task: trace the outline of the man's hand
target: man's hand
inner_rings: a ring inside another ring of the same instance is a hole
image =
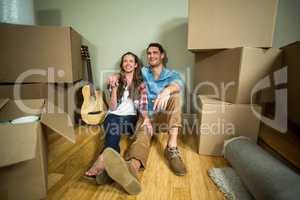
[[[119,75],[115,74],[110,76],[109,76],[107,80],[107,84],[111,86],[112,87],[117,87],[119,85],[118,78],[119,80]]]
[[[166,110],[167,104],[170,97],[170,90],[167,88],[165,88],[157,97],[154,102],[153,110],[156,111],[161,111]]]
[[[145,118],[141,126],[141,127],[145,127],[147,129],[147,133],[149,133],[151,137],[153,134],[153,129],[152,124],[149,118]]]

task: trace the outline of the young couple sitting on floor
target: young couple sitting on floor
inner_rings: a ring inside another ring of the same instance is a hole
[[[168,161],[170,169],[177,175],[182,176],[188,172],[181,158],[177,145],[178,132],[181,125],[181,110],[180,93],[183,89],[183,81],[177,72],[166,67],[167,57],[166,53],[162,46],[158,43],[151,43],[147,49],[147,53],[148,65],[142,67],[138,57],[134,54],[130,52],[126,53],[121,57],[120,72],[118,75],[113,75],[108,78],[108,87],[109,97],[108,102],[109,106],[109,110],[104,122],[105,138],[105,142],[104,149],[90,169],[85,173],[84,177],[94,180],[99,184],[106,184],[114,181],[121,185],[129,194],[138,194],[141,190],[141,186],[138,176],[138,170],[146,168],[150,147],[150,142],[154,132],[161,125],[167,128],[169,138],[165,151],[165,157]],[[134,136],[134,141],[129,148],[125,158],[120,157],[120,148],[119,144],[122,132]]]

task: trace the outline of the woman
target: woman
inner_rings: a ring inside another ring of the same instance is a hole
[[[141,114],[144,118],[144,122],[142,126],[146,126],[152,129],[152,126],[148,117],[147,109],[148,105],[147,98],[146,86],[143,82],[141,74],[141,65],[137,56],[130,52],[126,52],[121,58],[119,78],[118,82],[112,84],[110,81],[108,85],[110,95],[110,99],[108,100],[109,110],[104,123],[104,127],[106,135],[104,149],[108,147],[112,148],[118,152],[120,152],[119,142],[120,142],[121,133],[125,133],[132,135],[134,132],[137,119],[137,114]],[[98,158],[90,169],[85,173],[85,177],[94,180],[97,174],[97,184],[103,184],[111,181],[105,171],[105,167],[103,163],[103,156],[101,153]]]

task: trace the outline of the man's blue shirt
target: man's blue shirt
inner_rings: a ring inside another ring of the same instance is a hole
[[[153,108],[154,99],[156,99],[156,98],[163,89],[172,83],[175,82],[181,87],[181,92],[184,86],[184,85],[183,81],[180,76],[177,72],[168,68],[164,67],[163,68],[161,73],[159,79],[155,80],[152,71],[151,66],[147,65],[149,66],[146,66],[142,67],[141,71],[145,82],[146,82],[148,94],[148,110],[150,115],[152,114]]]

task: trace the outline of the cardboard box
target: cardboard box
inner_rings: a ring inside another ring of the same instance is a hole
[[[279,158],[291,167],[295,169],[297,168],[300,169],[300,163],[299,159],[300,155],[300,144],[299,129],[290,129],[285,133],[284,134],[280,132],[269,126],[262,123],[261,126],[259,136],[259,142],[257,143],[263,147],[267,147],[267,149],[271,149],[274,156],[279,156]]]
[[[221,101],[205,96],[198,95],[199,104],[198,102],[200,111],[199,114],[199,126],[200,124],[198,135],[199,133],[199,154],[208,155],[221,156],[224,142],[226,140],[236,136],[245,136],[250,138],[256,142],[258,137],[260,121],[254,114],[251,109],[251,105],[239,104],[233,104]],[[254,110],[259,114],[262,112],[260,106],[252,105]]]
[[[65,82],[70,83],[74,82],[83,78],[83,63],[81,57],[81,37],[75,30],[70,27],[65,27],[21,25],[17,25],[0,23],[0,43],[3,50],[0,55],[0,64],[1,68],[0,75],[0,83],[26,83],[41,82],[52,83],[57,82],[61,83]]]
[[[300,43],[299,41],[292,44],[286,46],[282,48],[283,50],[283,66],[287,66],[288,68],[288,116],[289,120],[296,124],[300,127],[300,108],[299,104],[300,94],[300,86],[299,82],[300,72],[300,57],[299,59],[300,51]]]
[[[299,126],[300,126],[300,110],[299,103],[300,95],[299,91],[300,91],[299,79],[300,75],[300,57],[299,59],[300,51],[300,41],[297,41],[281,48],[282,52],[282,65],[278,66],[274,66],[269,72],[268,74],[271,80],[271,86],[262,91],[260,95],[259,102],[262,103],[271,103],[275,108],[275,96],[276,90],[281,89],[287,88],[288,97],[288,119],[292,122]],[[274,85],[275,83],[275,73],[280,70],[284,70],[285,67],[287,67],[287,83],[279,83],[278,85]]]
[[[188,49],[193,51],[217,49],[234,48],[242,46],[257,47],[272,47],[273,38],[277,12],[278,0],[228,0],[189,0],[188,21]]]
[[[75,142],[75,136],[73,127],[68,126],[68,118],[66,113],[54,113],[44,112],[45,101],[43,99],[29,100],[9,100],[0,100],[0,133],[0,183],[0,195],[1,199],[41,199],[46,197],[47,191],[47,144],[45,130],[49,128],[73,142]],[[39,116],[39,120],[35,121],[19,123],[13,123],[13,120],[21,117],[32,116]],[[27,109],[34,109],[34,111],[30,111],[19,105],[23,103]]]
[[[37,99],[46,98],[47,92],[47,84],[45,83],[31,83],[17,84],[11,83],[9,84],[0,84],[0,98],[19,99]],[[14,88],[16,91],[16,95],[14,95]],[[18,87],[20,88],[20,92],[17,92],[19,91]]]
[[[196,53],[196,60],[194,72],[194,86],[196,94],[211,95],[215,95],[215,97],[230,103],[249,104],[251,101],[252,90],[269,72],[274,66],[281,66],[281,60],[280,55],[281,50],[275,48],[265,49],[245,47],[241,47],[232,49],[209,53]],[[252,99],[256,101],[256,93],[253,93]]]
[[[48,109],[53,110],[53,105],[60,109],[56,112],[66,112],[70,116],[70,120],[74,123],[79,123],[81,105],[83,101],[82,92],[81,90],[84,84],[83,80],[75,83],[42,83],[20,84],[0,84],[0,98],[21,99],[40,99],[42,98],[47,100],[48,104]]]

